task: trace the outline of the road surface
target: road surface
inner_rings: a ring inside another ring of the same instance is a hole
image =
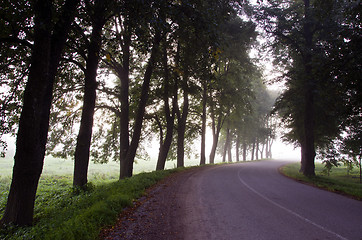
[[[320,239],[339,239],[362,240],[362,202],[296,182],[283,176],[278,173],[278,168],[287,162],[273,160],[207,167],[183,173],[157,191],[134,215],[132,224],[124,225],[123,234],[118,233],[119,238],[113,237],[107,239],[176,239],[239,240],[243,239],[252,240],[274,240],[293,239],[297,240]],[[136,223],[141,230],[137,230]]]

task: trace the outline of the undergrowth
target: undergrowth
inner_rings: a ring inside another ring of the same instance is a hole
[[[329,176],[325,173],[324,165],[320,164],[316,164],[315,173],[316,171],[316,177],[307,177],[299,172],[300,167],[300,163],[293,163],[284,166],[280,169],[283,174],[287,176],[295,179],[302,182],[308,183],[320,188],[330,191],[338,193],[349,196],[358,200],[362,200],[362,184],[359,183],[359,177],[358,171],[351,171],[345,167],[341,166],[330,171]]]
[[[153,185],[168,175],[182,169],[172,169],[174,170],[157,171],[149,173],[142,173],[120,181],[114,180],[110,181],[104,180],[104,176],[99,176],[99,179],[87,186],[87,190],[73,189],[70,176],[54,177],[47,177],[40,180],[39,186],[35,203],[34,220],[34,225],[31,227],[25,227],[21,228],[13,226],[7,226],[0,229],[0,239],[9,240],[37,239],[41,240],[74,239],[96,239],[101,228],[114,223],[117,217],[124,207],[131,206],[134,200],[140,197],[144,194],[146,189]],[[2,216],[4,211],[9,188],[10,179],[0,179],[0,215]]]

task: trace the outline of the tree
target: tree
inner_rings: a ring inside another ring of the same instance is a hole
[[[172,84],[168,63],[166,43],[164,43],[163,52],[162,64],[163,70],[163,83],[162,85],[163,89],[162,99],[164,108],[162,109],[165,121],[166,129],[166,133],[165,138],[163,132],[163,125],[156,113],[155,118],[159,129],[160,135],[160,145],[157,163],[156,170],[164,170],[165,164],[171,145],[173,138],[174,127],[174,123],[176,112],[176,100],[177,84],[176,86],[177,81],[175,80],[172,88]],[[172,100],[172,105],[170,110],[169,98],[173,95]],[[170,94],[170,89],[173,94]]]
[[[344,77],[330,67],[349,59],[348,55],[336,54],[340,57],[333,54],[340,51],[340,44],[336,44],[344,41],[346,27],[344,14],[346,9],[350,8],[354,4],[341,1],[331,1],[327,2],[303,0],[305,1],[268,1],[268,5],[259,8],[261,15],[257,17],[263,25],[266,32],[271,35],[274,40],[272,46],[279,62],[284,64],[287,73],[283,76],[286,81],[287,89],[279,99],[276,108],[279,112],[291,130],[285,137],[301,146],[301,170],[305,176],[314,176],[314,161],[316,150],[325,148],[331,140],[337,136],[343,128],[341,124],[345,115],[344,111],[346,103],[343,99],[345,94],[340,86],[345,85],[339,81]]]
[[[107,68],[117,76],[118,80],[116,87],[110,88],[103,85],[100,91],[106,94],[105,104],[101,103],[95,107],[110,110],[118,120],[119,126],[113,127],[111,133],[113,137],[108,139],[114,139],[115,135],[119,137],[118,141],[120,146],[113,150],[119,149],[120,171],[120,179],[132,176],[134,159],[140,142],[145,111],[147,104],[151,81],[153,72],[159,52],[160,43],[163,38],[165,33],[164,29],[166,25],[164,13],[165,9],[164,2],[160,2],[154,5],[152,1],[134,1],[132,2],[125,2],[120,11],[114,18],[114,28],[109,28],[106,34],[108,39],[105,48],[106,58],[104,62]],[[144,13],[142,18],[139,17],[140,11]],[[94,155],[99,156],[96,149]],[[114,130],[120,131],[116,135]]]
[[[28,79],[25,90],[22,110],[17,137],[15,160],[13,171],[13,176],[7,203],[4,215],[2,219],[2,223],[12,223],[20,225],[32,225],[34,204],[37,186],[42,169],[49,122],[49,116],[52,99],[53,84],[70,25],[74,18],[75,11],[79,1],[75,0],[68,0],[61,6],[61,10],[56,19],[52,14],[54,6],[50,1],[36,1],[33,6],[34,20],[34,43],[31,56],[31,63],[28,75]]]
[[[86,185],[90,151],[91,140],[92,134],[94,110],[95,112],[97,81],[97,72],[102,42],[103,27],[109,17],[110,11],[109,7],[111,6],[109,1],[95,0],[94,4],[87,3],[86,5],[87,11],[91,17],[92,32],[90,38],[87,50],[87,55],[85,73],[84,96],[82,114],[75,153],[73,184],[74,186],[83,187]]]
[[[214,163],[215,156],[220,133],[225,121],[232,121],[232,115],[239,111],[240,114],[248,109],[248,105],[253,94],[250,90],[253,77],[258,72],[248,56],[248,50],[256,37],[255,30],[255,26],[250,22],[245,22],[235,15],[230,21],[220,26],[220,31],[222,32],[223,40],[218,48],[214,52],[214,58],[217,60],[214,67],[213,78],[210,83],[209,94],[209,100],[211,123],[211,127],[213,135],[213,143],[210,155],[210,163]]]
[[[221,132],[221,142],[224,143],[224,148],[220,148],[223,152],[223,158],[226,162],[226,154],[230,155],[231,146],[235,146],[235,155],[238,162],[240,159],[239,147],[242,146],[242,152],[243,160],[246,161],[247,148],[251,149],[251,160],[259,159],[259,152],[262,159],[263,158],[264,150],[266,150],[267,139],[274,139],[273,131],[273,127],[270,125],[269,120],[273,105],[275,99],[271,97],[270,93],[266,88],[262,81],[261,75],[256,72],[250,76],[252,80],[248,88],[252,94],[244,100],[239,96],[238,98],[236,93],[231,95],[236,99],[240,99],[225,121],[227,123]],[[246,83],[240,82],[240,83],[244,84]]]

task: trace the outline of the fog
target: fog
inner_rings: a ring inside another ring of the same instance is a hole
[[[272,148],[272,155],[273,159],[293,161],[300,161],[300,148],[295,149],[292,145],[284,143],[279,138],[274,141]],[[150,156],[150,161],[138,160],[135,166],[135,172],[140,172],[145,170],[150,171],[154,170],[156,166],[159,147],[158,139],[154,139],[151,143],[147,144],[146,150]],[[199,164],[200,141],[196,141],[193,148],[193,152],[189,159],[185,159],[185,165],[188,166],[195,165]],[[15,137],[5,136],[8,143],[8,150],[6,155],[6,159],[11,159],[14,157],[15,149]],[[212,141],[212,137],[210,129],[208,129],[207,134],[206,150],[207,164],[208,162],[208,157],[210,153],[211,149]],[[166,161],[166,168],[172,168],[176,166],[176,160],[171,161]],[[222,158],[219,154],[215,158],[215,163],[221,162]],[[250,155],[247,159],[250,160]],[[235,155],[233,159],[235,162]]]
[[[295,148],[290,144],[283,143],[280,139],[276,139],[272,147],[272,155],[273,159],[278,159],[294,161],[299,161],[300,159],[300,148]]]

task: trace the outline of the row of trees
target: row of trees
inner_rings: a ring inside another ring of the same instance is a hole
[[[206,163],[205,142],[206,127],[209,122],[214,140],[208,161],[213,164],[220,137],[219,151],[231,161],[231,148],[235,146],[235,156],[245,158],[248,148],[257,159],[262,149],[269,154],[274,119],[267,113],[272,101],[261,81],[261,75],[247,53],[256,38],[255,25],[238,17],[242,10],[249,10],[244,2],[228,0],[208,1],[187,0],[179,1],[158,1],[144,0],[126,1],[96,0],[28,1],[22,0],[17,2],[1,1],[0,24],[1,134],[17,133],[15,161],[11,186],[5,213],[2,219],[2,223],[31,224],[36,191],[46,152],[62,157],[75,156],[74,186],[84,187],[87,182],[87,172],[90,156],[103,163],[115,158],[120,161],[120,179],[131,176],[136,154],[141,154],[140,141],[146,141],[151,133],[157,133],[160,145],[157,169],[163,169],[167,158],[177,157],[177,166],[183,166],[185,151],[195,138],[201,135],[200,165]],[[317,151],[329,159],[348,158],[361,161],[361,60],[360,1],[280,0],[268,0],[256,6],[252,12],[255,19],[264,29],[269,38],[276,62],[285,69],[281,79],[286,80],[286,90],[277,101],[275,108],[290,131],[284,137],[301,147],[301,171],[308,176],[314,176],[314,161]],[[0,144],[5,148],[7,144],[2,140]]]
[[[120,162],[120,179],[132,176],[133,166],[137,153],[142,155],[140,143],[157,133],[160,145],[156,169],[164,169],[166,159],[176,157],[178,166],[183,166],[185,151],[197,137],[201,136],[200,164],[206,164],[205,141],[206,128],[209,121],[213,134],[213,145],[209,160],[212,164],[214,160],[220,134],[226,134],[225,150],[231,151],[232,139],[235,143],[237,154],[242,145],[244,160],[247,147],[251,145],[256,153],[261,152],[257,147],[266,145],[270,152],[270,140],[273,136],[268,110],[271,100],[261,81],[261,75],[247,53],[256,39],[255,24],[243,20],[237,16],[244,7],[242,2],[229,0],[211,1],[145,1],[77,0],[51,1],[2,1],[1,24],[1,87],[1,134],[17,133],[15,161],[11,186],[7,204],[2,222],[23,225],[32,224],[34,200],[46,153],[62,157],[74,157],[74,186],[86,187],[88,165],[90,157],[99,162],[106,162],[112,159]]]
[[[254,17],[263,27],[266,33],[272,41],[270,45],[275,57],[275,62],[284,67],[284,75],[280,78],[286,82],[286,90],[278,99],[274,110],[281,116],[283,124],[290,130],[285,135],[285,139],[301,147],[301,170],[304,175],[311,176],[315,174],[314,162],[316,153],[320,153],[323,159],[334,163],[339,159],[347,159],[361,166],[362,142],[361,69],[361,6],[360,1],[353,1],[337,0],[331,1],[309,0],[298,1],[280,0],[268,0],[257,7]]]
[[[221,130],[218,151],[222,157],[222,162],[232,162],[232,156],[235,156],[235,160],[237,161],[249,159],[254,160],[265,158],[272,158],[271,148],[276,135],[275,129],[276,131],[277,126],[275,117],[270,114],[278,93],[266,89],[264,84],[257,80],[252,83],[253,85],[251,89],[255,92],[253,101],[250,101],[250,109],[246,111],[241,109],[232,112],[229,117],[225,119],[224,127]],[[235,151],[232,155],[232,150],[233,146]]]

